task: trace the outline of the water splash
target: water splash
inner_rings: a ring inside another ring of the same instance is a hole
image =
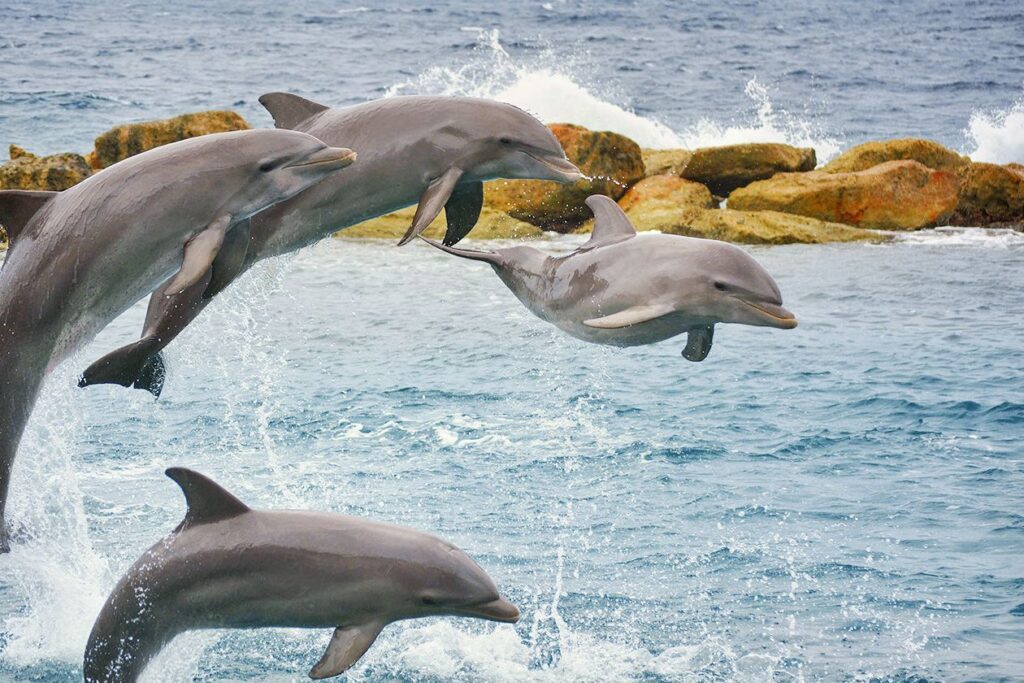
[[[816,148],[819,160],[827,160],[839,152],[840,145],[837,139],[826,134],[813,122],[774,106],[767,88],[755,78],[748,82],[745,91],[754,108],[743,122],[726,125],[705,118],[676,130],[655,119],[638,115],[626,105],[615,103],[625,98],[587,81],[582,75],[589,71],[585,54],[565,55],[550,49],[524,63],[517,62],[501,44],[499,30],[490,31],[480,30],[472,58],[458,67],[446,66],[431,67],[418,76],[388,89],[386,95],[415,94],[460,95],[495,99],[519,106],[547,123],[573,123],[597,130],[610,130],[631,138],[643,147],[658,149],[703,147],[748,142],[777,142]]]
[[[976,112],[971,116],[966,133],[973,143],[973,150],[968,155],[975,161],[981,161],[1002,164],[1013,162],[1024,163],[1024,97],[1020,97],[1009,109],[999,112]]]

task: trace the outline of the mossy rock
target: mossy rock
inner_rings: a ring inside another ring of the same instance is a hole
[[[1017,170],[1011,165],[1004,166],[988,163],[974,162],[963,167],[959,173],[960,183],[959,201],[956,210],[950,220],[950,224],[963,226],[1012,225],[1024,224],[1024,168]]]
[[[697,149],[679,175],[684,178],[705,184],[715,196],[728,196],[732,191],[758,180],[769,178],[778,173],[811,171],[816,167],[816,154],[812,148],[800,148],[778,143],[750,143]]]
[[[821,170],[830,173],[846,173],[863,171],[889,161],[909,160],[916,161],[929,168],[955,172],[970,163],[969,159],[933,141],[914,138],[904,138],[892,140],[868,142],[851,148],[825,165]]]
[[[87,157],[93,169],[101,169],[140,153],[166,144],[207,134],[249,129],[247,122],[237,113],[230,111],[208,111],[181,115],[173,118],[120,125],[104,133],[95,139],[95,150]]]
[[[872,229],[916,229],[944,224],[957,206],[959,182],[954,173],[929,168],[915,161],[890,161],[862,171],[846,173],[811,172],[779,174],[767,180],[759,181],[733,192],[729,199],[729,208],[747,211],[776,211],[810,217],[825,221]]]
[[[0,189],[64,191],[92,175],[92,170],[83,156],[72,153],[66,153],[41,157],[30,153],[18,146],[10,145],[11,160],[0,167]]]
[[[647,176],[666,175],[682,176],[693,155],[691,151],[683,149],[666,149],[662,150],[642,149],[642,154]]]

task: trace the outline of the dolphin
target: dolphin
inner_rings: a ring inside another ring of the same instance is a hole
[[[490,264],[504,283],[532,313],[577,338],[594,343],[624,347],[651,344],[685,333],[689,334],[682,356],[691,361],[703,361],[711,350],[715,323],[732,323],[790,329],[798,325],[795,316],[783,307],[780,290],[768,272],[741,248],[719,241],[653,233],[639,235],[615,200],[595,194],[585,201],[596,218],[592,236],[586,243],[568,255],[553,258],[530,246],[516,246],[491,252],[461,249],[423,239],[444,252]]]
[[[119,683],[136,680],[152,657],[178,634],[195,629],[287,627],[335,629],[328,647],[308,676],[317,679],[340,675],[363,656],[386,625],[398,620],[443,615],[470,617],[514,624],[520,616],[516,606],[500,596],[491,578],[463,551],[438,537],[412,529],[342,515],[300,511],[254,511],[206,476],[184,468],[169,468],[165,473],[180,486],[188,503],[185,518],[170,535],[149,548],[121,578],[104,605],[90,633],[84,657],[84,677],[87,682]]]
[[[249,241],[249,216],[294,195],[354,162],[353,151],[329,146],[306,133],[278,130],[253,130],[208,135],[163,146],[121,161],[63,192],[0,191],[0,220],[11,241],[0,276],[0,551],[8,549],[3,517],[11,471],[17,447],[46,373],[72,353],[86,344],[107,324],[146,294],[156,291],[151,300],[173,313],[194,296],[212,296],[237,276]],[[162,382],[162,368],[146,362],[149,357],[138,353],[131,374],[136,385],[149,388]]]
[[[344,144],[358,151],[361,160],[354,168],[251,218],[251,241],[238,270],[245,270],[257,261],[302,249],[344,228],[419,202],[414,219],[401,245],[420,233],[444,210],[447,223],[445,244],[455,244],[477,224],[483,201],[483,181],[495,178],[518,178],[573,182],[584,177],[566,157],[553,133],[533,116],[512,105],[479,98],[414,96],[391,97],[336,110],[293,94],[274,92],[258,98],[273,116],[276,127],[309,133],[328,144]],[[158,396],[161,385],[136,381],[135,371],[163,364],[159,351],[198,315],[212,298],[196,296],[186,304],[172,308],[156,297],[149,308],[140,340],[105,355],[84,371],[80,386],[109,383],[148,389]]]

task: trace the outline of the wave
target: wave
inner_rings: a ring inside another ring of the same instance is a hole
[[[973,160],[1002,164],[1013,162],[1024,163],[1024,95],[1006,110],[997,112],[975,112],[971,117],[965,134],[973,141],[974,149],[968,154]]]
[[[930,230],[906,233],[893,233],[895,243],[904,244],[917,244],[929,246],[954,247],[974,247],[1003,249],[1024,247],[1024,233],[1010,229],[978,228],[941,227]]]
[[[822,162],[839,153],[839,140],[825,134],[816,123],[777,108],[772,101],[768,88],[754,78],[747,83],[745,90],[753,105],[744,120],[726,125],[704,117],[677,130],[656,119],[637,114],[625,104],[614,102],[623,99],[582,81],[578,74],[589,71],[581,56],[567,56],[547,49],[528,63],[518,63],[501,44],[499,30],[479,30],[473,56],[460,66],[434,66],[412,79],[388,88],[385,95],[412,94],[460,95],[495,99],[519,106],[547,123],[563,122],[581,125],[592,129],[613,131],[633,139],[642,147],[658,149],[703,147],[749,142],[778,142],[814,148]],[[474,27],[462,27],[466,30],[478,30]]]

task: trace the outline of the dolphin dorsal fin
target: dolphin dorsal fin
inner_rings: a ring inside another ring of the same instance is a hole
[[[637,232],[626,215],[618,204],[609,197],[602,195],[591,195],[585,202],[594,214],[595,222],[590,240],[583,245],[580,249],[588,249],[620,242],[635,236]]]
[[[273,117],[277,129],[295,129],[298,125],[329,108],[323,105],[290,93],[277,92],[263,94],[258,101],[264,106]]]
[[[180,467],[173,467],[166,470],[165,474],[180,486],[186,499],[187,507],[185,518],[175,530],[177,532],[196,525],[223,520],[248,512],[250,508],[229,492],[208,477],[192,470]]]
[[[4,229],[11,245],[32,218],[45,204],[59,194],[59,192],[47,191],[8,190],[0,192],[0,224]]]

